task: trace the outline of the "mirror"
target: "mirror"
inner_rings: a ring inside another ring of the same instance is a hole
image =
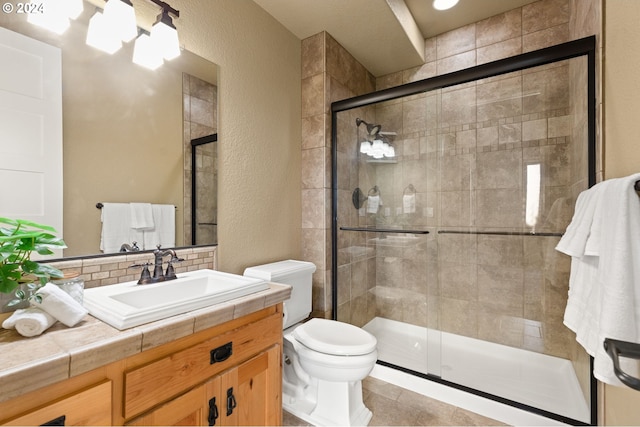
[[[88,21],[95,12],[95,5],[85,2],[84,12],[63,35],[59,36],[28,23],[25,14],[0,14],[0,26],[62,49],[63,143],[63,236],[69,248],[64,251],[64,257],[100,254],[101,214],[98,203],[128,203],[132,202],[175,205],[176,246],[192,245],[191,140],[217,133],[217,66],[183,49],[181,56],[152,71],[131,63],[134,42],[124,43],[122,48],[111,56],[85,44]],[[216,159],[210,156],[218,150],[210,150],[206,161],[197,161],[198,167],[216,167]],[[217,207],[215,182],[205,187],[210,190],[208,208]],[[215,211],[208,221],[217,224]],[[200,244],[215,244],[215,241],[202,242],[199,238]],[[176,23],[180,32],[179,19]]]

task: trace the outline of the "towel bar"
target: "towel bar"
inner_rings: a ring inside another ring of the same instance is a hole
[[[97,209],[102,209],[104,207],[103,203],[99,202],[97,203],[95,204],[97,205],[95,205]],[[177,209],[177,206],[173,205],[175,206],[173,207]]]
[[[634,377],[621,370],[619,359],[620,356],[635,359],[640,359],[640,344],[606,338],[604,339],[604,347],[613,362],[614,372],[620,381],[631,388],[640,391],[640,379]]]

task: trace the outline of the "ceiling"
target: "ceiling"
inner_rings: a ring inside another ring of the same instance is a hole
[[[253,0],[261,7],[301,40],[325,30],[334,38],[376,77],[422,65],[424,61],[424,39],[431,37],[536,1],[537,0],[460,0],[456,6],[446,11],[437,11],[432,6],[432,0]]]

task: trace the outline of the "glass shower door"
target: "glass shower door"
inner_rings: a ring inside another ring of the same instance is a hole
[[[382,103],[365,109],[342,113],[339,117],[340,135],[357,144],[341,144],[338,149],[339,163],[343,164],[344,175],[339,175],[338,204],[339,208],[337,257],[339,278],[337,319],[362,327],[377,337],[379,362],[397,366],[422,374],[440,374],[439,351],[432,345],[440,340],[432,295],[437,289],[437,281],[435,237],[425,216],[417,209],[424,194],[420,189],[426,189],[428,185],[422,173],[430,159],[402,151],[405,144],[397,140],[402,128],[383,121],[388,104]],[[369,151],[378,145],[389,151],[376,154]]]

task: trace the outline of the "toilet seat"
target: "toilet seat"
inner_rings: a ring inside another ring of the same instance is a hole
[[[355,326],[345,323],[332,320],[317,318],[312,318],[307,322],[297,327],[292,333],[293,337],[299,342],[310,349],[325,354],[341,356],[355,356],[368,354],[374,351],[377,345],[377,341],[375,337],[367,332]]]

